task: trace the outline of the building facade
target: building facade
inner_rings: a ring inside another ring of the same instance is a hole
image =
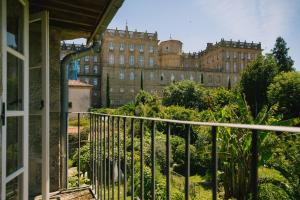
[[[100,53],[92,53],[72,62],[69,67],[69,79],[73,80],[77,80],[93,85],[92,94],[92,106],[96,107],[108,105],[106,101],[108,91],[112,105],[117,106],[132,102],[141,88],[141,81],[143,81],[144,90],[157,95],[161,96],[164,87],[177,81],[184,80],[192,80],[202,84],[206,87],[229,87],[233,86],[239,81],[241,73],[247,64],[255,59],[262,51],[260,43],[249,43],[245,41],[227,41],[223,39],[215,44],[211,43],[207,43],[206,49],[202,51],[190,53],[186,53],[182,51],[182,41],[172,39],[159,42],[157,33],[152,33],[133,31],[129,31],[127,25],[125,30],[112,29],[108,29],[102,34],[101,41],[101,48]],[[84,49],[83,45],[61,43],[61,57],[73,52]]]
[[[260,43],[252,43],[237,41],[227,41],[223,39],[215,44],[211,43],[207,43],[206,49],[200,52],[186,53],[182,52],[182,41],[172,39],[165,41],[159,42],[157,33],[153,33],[129,31],[127,26],[125,30],[109,29],[103,33],[101,44],[102,45],[100,54],[101,66],[101,102],[103,106],[107,105],[106,99],[108,91],[112,106],[118,106],[129,102],[133,102],[136,95],[141,88],[141,81],[143,81],[144,90],[157,95],[161,96],[164,87],[177,81],[184,80],[192,80],[202,84],[206,87],[226,87],[233,86],[239,81],[241,73],[247,64],[255,59],[262,51]],[[107,87],[108,79],[109,77],[109,86]]]
[[[94,107],[99,107],[101,102],[100,96],[101,92],[100,87],[101,80],[100,71],[101,73],[100,64],[100,60],[99,53],[95,53],[91,52],[90,54],[79,59],[74,60],[69,63],[68,70],[68,76],[69,80],[79,80],[87,84],[89,84],[93,86],[91,94],[91,105]],[[67,44],[63,41],[61,44],[61,59],[62,61],[63,57],[69,54],[86,48],[83,44],[79,45],[80,44]]]

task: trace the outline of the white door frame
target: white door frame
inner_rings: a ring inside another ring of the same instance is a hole
[[[23,7],[23,45],[23,53],[18,52],[7,45],[7,1],[11,0],[1,0],[0,4],[1,12],[1,28],[0,26],[1,33],[1,53],[2,53],[0,63],[2,66],[2,84],[3,90],[2,95],[2,99],[5,104],[4,109],[6,123],[8,117],[15,117],[19,116],[23,118],[23,128],[22,133],[23,141],[22,146],[23,154],[23,158],[22,167],[7,176],[6,171],[6,165],[7,157],[6,159],[7,137],[7,123],[2,125],[1,152],[1,166],[1,199],[6,200],[6,185],[12,180],[22,175],[22,196],[24,200],[28,200],[28,152],[29,142],[28,125],[29,97],[29,57],[29,31],[28,27],[29,23],[29,6],[28,0],[15,0],[16,3],[20,3]],[[7,53],[23,61],[23,110],[17,111],[7,110]]]
[[[30,22],[28,23],[33,23],[39,21],[41,22],[42,57],[42,70],[41,68],[42,76],[42,98],[44,105],[42,109],[42,200],[49,200],[50,176],[49,162],[50,158],[50,142],[49,144],[50,139],[49,135],[50,125],[50,88],[49,73],[50,75],[49,64],[50,59],[49,50],[49,11],[44,11],[30,16]]]

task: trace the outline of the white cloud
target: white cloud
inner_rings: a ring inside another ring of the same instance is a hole
[[[294,17],[295,11],[294,6],[297,2],[297,0],[212,0],[208,1],[204,0],[194,0],[194,2],[199,8],[201,13],[204,14],[204,18],[207,17],[214,21],[216,26],[219,26],[219,30],[223,30],[226,35],[230,35],[234,39],[238,39],[257,40],[262,42],[264,48],[265,46],[269,50],[273,45],[277,36],[286,34],[289,30],[290,22],[290,18]]]

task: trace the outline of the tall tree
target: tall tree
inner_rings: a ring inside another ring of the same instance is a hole
[[[141,83],[140,88],[142,90],[144,90],[144,79],[143,75],[144,77],[143,72],[141,69],[141,76],[140,85]]]
[[[288,72],[286,73],[281,73],[275,77],[272,83],[268,88],[268,101],[272,104],[274,104],[278,103],[279,109],[278,107],[278,112],[283,115],[284,119],[288,119],[296,117],[300,117],[300,73],[296,72]]]
[[[278,37],[276,40],[276,42],[274,48],[272,49],[272,53],[275,58],[277,64],[279,69],[279,72],[283,72],[294,71],[296,70],[292,67],[294,63],[294,62],[288,54],[289,48],[288,49],[287,44],[285,41],[282,37]]]
[[[245,96],[247,103],[250,107],[253,116],[256,117],[259,112],[263,107],[263,106],[267,104],[267,87],[269,86],[273,79],[278,73],[278,68],[276,62],[272,56],[263,57],[265,56],[259,56],[256,60],[249,64],[243,72],[241,78],[240,85],[241,91]]]
[[[231,79],[229,77],[227,89],[230,90],[231,90]]]
[[[110,79],[109,74],[107,74],[106,87],[106,105],[109,109],[111,101],[110,98]]]

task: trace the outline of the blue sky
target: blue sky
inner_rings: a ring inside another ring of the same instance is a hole
[[[169,39],[171,34],[173,39],[177,39],[183,41],[183,51],[188,52],[199,51],[205,49],[207,42],[216,42],[223,38],[227,40],[235,40],[261,42],[265,53],[269,52],[273,47],[277,36],[281,36],[285,39],[290,49],[289,54],[295,61],[295,66],[300,72],[300,0],[126,0],[108,27],[113,28],[124,29],[127,20],[129,29],[133,30],[153,32],[157,31],[159,39],[161,41]]]

